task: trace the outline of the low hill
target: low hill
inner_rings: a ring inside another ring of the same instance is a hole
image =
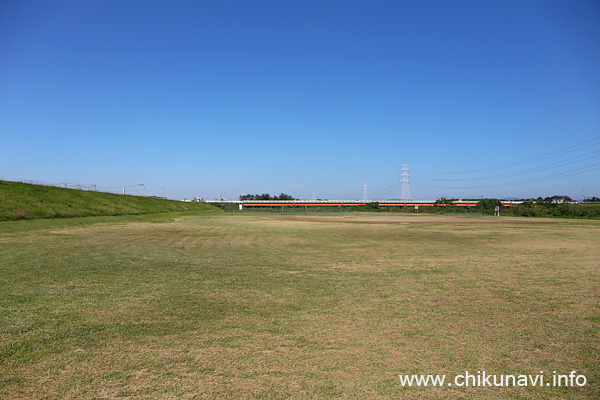
[[[204,203],[194,203],[163,199],[80,190],[5,181],[0,180],[0,221],[27,219],[62,218],[94,216],[103,216],[160,213],[175,211],[219,211],[217,207]]]

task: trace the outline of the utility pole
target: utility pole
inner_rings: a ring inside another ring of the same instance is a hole
[[[581,189],[581,193],[582,203],[586,202],[585,201],[584,190],[584,188]]]
[[[363,200],[366,202],[368,202],[368,184],[369,183],[365,182],[363,188]]]
[[[484,212],[483,196],[482,194],[481,196],[481,216],[483,216]]]
[[[402,169],[402,181],[401,179],[402,185],[402,191],[401,200],[406,202],[407,201],[411,200],[411,198],[409,188],[409,173],[408,164],[401,164],[403,168]]]
[[[163,185],[162,190],[162,197],[165,198],[165,188]]]
[[[144,185],[142,182],[141,187],[141,196],[145,195],[144,194]]]

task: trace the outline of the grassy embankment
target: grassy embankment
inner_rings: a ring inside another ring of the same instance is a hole
[[[78,217],[126,215],[139,214],[160,213],[178,211],[201,211],[218,210],[214,207],[204,203],[191,203],[146,197],[123,195],[99,192],[60,188],[56,187],[4,181],[0,181],[0,221],[28,219],[67,218]]]
[[[368,214],[358,223],[347,223],[349,216],[335,217],[208,214],[158,221],[151,216],[97,217],[117,222],[80,226],[81,218],[0,223],[0,398],[136,398],[389,399],[473,398],[484,399],[597,399],[600,395],[600,221],[524,219],[470,219],[398,216],[402,223],[374,223],[376,215]],[[466,371],[493,374],[545,374],[545,382],[552,382],[552,370],[565,375],[574,370],[588,378],[586,387],[483,387],[402,388],[397,374],[447,374],[449,379]]]

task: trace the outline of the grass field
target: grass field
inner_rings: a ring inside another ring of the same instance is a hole
[[[0,221],[98,216],[107,216],[158,213],[177,211],[202,211],[217,210],[217,208],[206,203],[199,203],[185,202],[148,197],[124,195],[109,193],[61,188],[57,187],[5,181],[0,180]]]
[[[418,398],[597,399],[600,395],[600,221],[531,219],[361,215],[337,216],[298,216],[214,214],[185,215],[179,214],[0,222],[0,398],[165,398],[232,399],[255,398],[380,398],[411,399]],[[586,387],[403,388],[397,375],[414,373],[458,375],[466,371],[499,374],[545,374],[548,383],[553,370],[565,375],[574,370],[588,378]]]

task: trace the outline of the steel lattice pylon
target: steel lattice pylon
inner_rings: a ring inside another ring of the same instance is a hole
[[[410,192],[409,187],[409,183],[408,164],[401,164],[403,168],[402,169],[402,181],[401,179],[402,185],[402,191],[401,200],[403,201],[407,201],[411,200]]]

